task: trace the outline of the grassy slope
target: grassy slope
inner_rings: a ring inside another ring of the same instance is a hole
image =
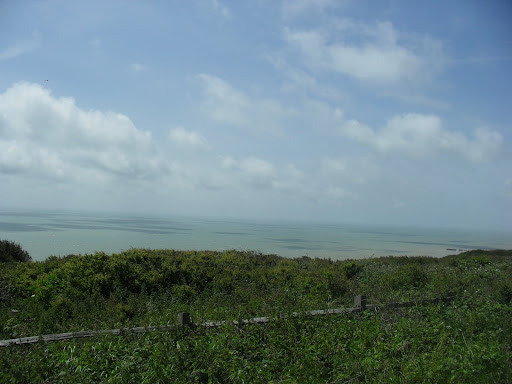
[[[336,261],[306,258],[289,259],[249,252],[191,252],[136,249],[110,256],[103,254],[51,258],[43,262],[0,264],[0,339],[77,330],[166,324],[174,322],[178,312],[189,311],[195,321],[244,318],[264,315],[277,317],[280,313],[351,305],[353,296],[366,293],[370,304],[458,295],[455,303],[389,311],[317,318],[302,317],[272,322],[268,325],[239,328],[230,325],[219,329],[152,333],[140,335],[106,336],[94,339],[0,348],[0,382],[275,382],[417,382],[512,382],[512,251],[474,251],[441,259],[394,257],[364,260]]]

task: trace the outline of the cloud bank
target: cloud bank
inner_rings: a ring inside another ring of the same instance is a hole
[[[416,158],[432,158],[441,153],[455,154],[474,162],[484,162],[500,154],[503,141],[502,135],[495,131],[484,128],[475,128],[471,138],[460,132],[447,130],[443,127],[441,119],[435,115],[426,115],[414,113],[394,116],[379,130],[375,130],[355,120],[350,120],[343,124],[340,131],[343,135],[368,146],[381,153],[394,153]]]
[[[348,76],[367,83],[382,85],[414,84],[425,80],[438,68],[442,55],[441,44],[431,39],[424,37],[420,39],[400,35],[391,22],[380,22],[374,25],[360,24],[347,19],[341,19],[338,24],[338,33],[321,29],[299,29],[285,28],[284,33],[284,41],[299,54],[310,69],[316,72],[325,72]],[[415,40],[411,43],[406,42],[411,39]]]
[[[0,172],[38,178],[45,177],[62,181],[106,181],[119,177],[144,180],[151,179],[167,174],[169,170],[154,144],[150,132],[138,129],[128,117],[118,113],[93,110],[86,111],[78,107],[72,98],[56,98],[51,95],[50,91],[38,85],[29,83],[17,83],[0,96]]]

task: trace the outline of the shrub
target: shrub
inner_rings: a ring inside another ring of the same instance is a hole
[[[0,240],[0,262],[27,262],[32,260],[28,252],[22,249],[20,245],[12,241],[4,240]]]
[[[350,279],[356,276],[360,273],[363,268],[362,265],[358,264],[354,262],[350,262],[343,264],[342,268],[345,275],[347,279]]]
[[[389,284],[392,289],[404,289],[419,288],[424,286],[428,282],[429,278],[427,274],[416,265],[408,265],[408,266],[396,268],[387,278]]]
[[[498,291],[498,302],[506,305],[512,303],[512,284],[511,282],[508,282],[500,284]]]

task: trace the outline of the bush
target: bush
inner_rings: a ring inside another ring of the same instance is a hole
[[[425,272],[417,266],[413,264],[414,265],[408,265],[404,267],[401,266],[397,268],[387,276],[387,280],[389,285],[391,289],[395,290],[404,289],[419,288],[424,286],[428,282],[429,278],[426,272]]]
[[[6,240],[0,240],[0,262],[27,262],[32,260],[28,252],[22,249],[20,245],[14,242]]]
[[[362,265],[358,264],[354,262],[350,262],[343,264],[342,268],[345,275],[347,279],[350,279],[356,276],[360,273],[363,268]]]

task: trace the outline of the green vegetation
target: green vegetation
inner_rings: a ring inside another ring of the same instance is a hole
[[[23,250],[21,246],[14,242],[6,240],[0,240],[0,263],[11,262],[24,262],[31,261],[31,258],[27,251]]]
[[[76,382],[135,383],[414,383],[418,382],[491,383],[512,383],[512,251],[475,251],[439,259],[426,257],[391,257],[361,260],[334,261],[304,257],[291,259],[251,252],[233,251],[218,252],[132,249],[112,256],[101,253],[81,256],[51,257],[41,262],[20,263],[10,262],[0,264],[0,339],[83,330],[95,330],[125,327],[174,324],[178,312],[190,312],[195,323],[211,320],[232,320],[270,315],[273,319],[269,324],[244,326],[225,325],[219,328],[176,329],[164,332],[99,336],[94,338],[0,348],[0,383],[61,383]],[[398,301],[419,300],[457,295],[452,303],[329,316],[280,318],[280,313],[352,306],[353,296],[366,293],[368,303],[381,304]]]

